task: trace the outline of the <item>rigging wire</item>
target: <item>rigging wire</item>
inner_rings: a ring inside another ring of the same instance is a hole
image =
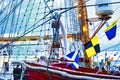
[[[68,22],[68,18],[70,18],[66,16],[68,16],[68,12],[66,12],[65,15],[65,26],[67,27],[68,33],[69,31],[68,26],[69,28]],[[67,7],[67,1],[64,2],[65,7]]]
[[[117,47],[117,46],[112,46],[112,47],[105,48],[104,50],[101,50],[101,51],[109,50],[109,49],[115,50],[116,48],[115,47]],[[114,13],[116,12],[120,6],[119,6],[113,10],[114,11]],[[117,4],[117,2],[114,2],[110,4]],[[104,35],[103,35],[100,38],[102,38]],[[118,44],[118,45],[120,45]],[[119,2],[120,3],[120,2]],[[93,30],[92,30],[93,31]],[[113,47],[114,47],[114,48]],[[112,48],[113,48],[113,49]]]
[[[16,16],[14,16],[16,11],[16,9],[13,13],[12,15],[11,13],[12,20],[11,21],[9,34],[8,38],[9,38],[13,37],[14,33],[13,33],[15,25],[14,27],[15,17]],[[13,5],[10,6],[13,7],[15,5],[17,5],[18,0],[16,0],[16,2],[15,4],[13,0],[12,3]]]
[[[0,6],[1,5],[4,0],[1,0],[0,2]]]
[[[4,8],[3,9],[4,3],[6,1],[2,0],[0,3],[1,6],[0,11],[0,16],[3,12]]]
[[[4,26],[1,28],[1,33],[0,33],[2,38],[3,38],[5,31],[5,25],[6,21],[0,26]],[[8,13],[9,7],[8,5],[7,11]],[[12,1],[9,1],[9,6],[11,2]]]
[[[51,10],[53,12],[53,11],[57,11],[58,10],[74,9],[74,8],[79,8],[79,7],[92,7],[93,6],[105,5],[105,4],[119,4],[120,2],[112,2],[112,3],[102,3],[102,4],[85,5],[85,6],[77,5],[77,6],[73,6],[74,7],[56,8],[56,9]],[[88,1],[83,2],[83,4]],[[89,1],[89,0],[88,0]]]
[[[27,4],[27,6],[23,15],[23,17],[20,24],[17,34],[18,35],[20,31],[20,30],[22,27],[24,20],[26,16],[27,10],[29,6],[31,0],[29,0]],[[26,29],[26,24],[25,27]],[[24,32],[25,32],[25,31],[24,30]]]
[[[38,23],[47,16],[55,10],[51,10],[48,14],[38,21]],[[73,6],[75,7],[66,8],[64,9],[69,9],[70,10],[76,8],[78,6]],[[61,14],[67,11],[69,11],[67,10],[63,12],[61,12]],[[56,10],[61,10],[61,8],[60,8]],[[33,26],[37,24],[36,22]],[[114,3],[110,3],[108,4],[112,4]],[[27,29],[29,30],[31,28]],[[16,37],[15,41],[17,39]],[[92,4],[91,6],[93,6]],[[12,42],[14,42],[13,40]],[[89,4],[89,6],[90,6],[90,5]],[[30,30],[30,31],[31,31],[32,30]],[[27,31],[27,33],[28,33],[28,32]]]
[[[5,35],[6,29],[9,27],[7,26],[9,21],[9,16],[8,18],[5,22],[3,26],[2,37],[3,39],[4,37],[4,33]],[[7,10],[8,13],[10,8],[11,11],[13,5],[13,1],[11,2],[10,0],[11,4],[10,6]]]
[[[23,3],[21,3],[18,10],[19,10],[17,15],[18,15],[16,19],[18,19],[16,21],[14,33],[14,37],[15,37],[17,32],[16,33],[17,29],[18,22],[20,18],[20,14],[22,6]]]
[[[27,16],[26,14],[29,7],[30,5],[31,4],[32,4],[30,10],[28,14],[28,17],[26,20],[24,31],[25,32],[27,28],[31,15],[33,10],[33,6],[34,6],[35,0],[33,1],[33,5],[32,3],[31,0],[29,0],[26,10],[26,13],[25,12],[24,16]]]
[[[21,0],[18,4],[13,7],[13,10],[12,8],[12,4],[9,6],[11,6],[10,9],[10,12],[8,7],[8,9],[7,12],[8,10],[9,11],[8,14],[0,21],[0,25],[3,24],[4,27],[2,28],[1,33],[1,37],[4,38],[5,31],[8,23],[9,17],[16,9],[23,0]],[[5,24],[4,22],[5,20]],[[10,2],[11,2],[11,1],[10,0]],[[13,2],[13,1],[12,0],[12,2]],[[8,19],[7,20],[7,18],[8,18]],[[2,22],[3,22],[4,23],[2,23]]]
[[[10,42],[5,44],[2,46],[0,48],[1,49],[8,46],[9,45],[19,39],[27,34],[33,30],[36,29],[46,23],[53,19],[54,18],[50,18],[47,20],[35,27],[31,26],[34,27],[32,29],[28,29],[28,31],[27,31],[23,34],[17,37]]]
[[[49,12],[48,14],[38,21],[35,25],[47,16],[54,11],[58,10],[62,10],[62,8],[58,8],[60,9],[54,9],[50,11]],[[73,6],[75,7],[63,8],[65,9],[69,9],[70,10],[77,7],[78,6]],[[66,12],[66,11],[65,10],[65,12]],[[64,13],[64,12],[63,11],[63,13]],[[62,13],[61,12],[61,14],[62,14]]]
[[[3,34],[5,34],[5,32],[8,27],[7,25],[8,25],[10,18],[8,16],[8,20],[7,18],[4,28],[5,27],[3,31]],[[12,24],[11,22],[10,28],[8,34],[9,32],[8,38],[10,38],[11,32],[11,28]],[[10,7],[10,10],[12,10],[13,5],[14,5],[12,0]],[[9,13],[9,8],[8,11]],[[13,13],[14,15],[14,12]],[[13,15],[13,17],[14,17],[14,16]],[[12,19],[12,21],[13,21],[13,20]],[[4,37],[4,36],[3,35],[3,37]]]
[[[101,51],[105,51],[106,50],[112,49],[114,51],[120,45],[119,43],[116,45],[115,46],[114,45],[110,47],[105,48],[104,50]],[[116,9],[113,10],[114,11],[114,14],[119,9],[120,6],[118,6]],[[105,35],[102,35],[100,38],[104,37]],[[117,28],[120,28],[120,26],[117,26]],[[113,49],[112,48],[113,48]]]
[[[48,56],[47,68],[48,75],[50,80],[52,80],[51,74],[50,73],[48,69],[50,62],[51,54],[53,53],[50,53],[49,57]],[[47,7],[50,12],[51,10],[46,1],[44,0],[45,6],[45,11]],[[53,16],[52,17],[54,16],[53,13],[49,13]],[[52,47],[50,50],[50,52],[52,51]],[[53,30],[54,30],[54,29],[53,28]],[[53,38],[54,38],[54,37],[53,36]]]
[[[43,30],[42,26],[39,30],[39,36],[40,34],[39,40],[37,44],[37,51],[39,47],[39,45],[42,45],[40,43],[42,35],[42,28]],[[40,0],[39,5],[37,9],[35,20],[34,22],[38,21],[37,20],[38,15],[40,10],[40,5],[42,4],[41,0]],[[43,14],[46,15],[45,13],[48,13],[46,12],[48,11],[45,12],[45,10]],[[43,25],[42,25],[43,27],[45,26]],[[43,42],[43,41],[42,40],[42,42]]]
[[[0,6],[1,10],[0,8],[1,11],[4,5],[5,1],[6,0],[3,0],[0,2],[1,8]]]
[[[30,27],[25,31],[25,32],[29,30],[35,26],[44,19],[51,13],[51,11],[48,13],[40,19]],[[52,19],[51,16],[50,18]],[[48,19],[49,19],[49,18],[48,17]],[[22,35],[22,34],[21,33],[21,35]]]
[[[32,4],[31,2],[32,6],[30,9],[30,14],[29,12],[30,15],[28,17],[28,21],[27,19],[25,26],[26,24],[25,32],[28,24],[26,23],[29,23],[30,18],[33,11],[33,8],[35,4],[35,0],[34,0]],[[27,54],[29,52],[28,49],[30,48],[29,43],[30,45],[30,41],[29,41],[27,49]],[[32,38],[33,31],[32,30],[30,38]],[[35,21],[34,22],[35,24]]]
[[[16,9],[11,16],[12,18],[10,28],[9,34],[8,38],[11,38],[13,33],[14,36],[13,32],[14,28],[14,24],[15,16],[14,17]],[[17,5],[17,1],[19,0],[17,0],[15,4],[14,2],[16,1],[12,1],[11,8],[12,9],[14,5]],[[10,52],[6,51],[8,52],[8,63],[10,58],[11,57]],[[6,23],[6,29],[8,24],[9,23]],[[7,21],[11,20],[9,19],[9,17]],[[10,46],[6,47],[9,48],[9,47]]]
[[[0,21],[0,25],[6,21],[9,16],[13,13],[16,8],[17,10],[17,7],[24,1],[22,0],[18,3],[18,4],[14,6],[12,10],[10,10],[10,12]]]
[[[17,35],[20,34],[20,31],[22,27],[22,24],[25,24],[24,20],[21,20],[21,23],[18,23],[18,26],[20,24],[21,26],[20,25],[18,30]],[[25,9],[26,13],[29,12],[31,9],[30,9],[29,10],[27,9],[27,11]],[[43,13],[37,13],[38,16],[39,14],[43,14]],[[40,6],[38,7],[38,9],[42,9],[42,8],[40,8]],[[33,23],[33,21],[30,22],[29,20],[29,23]],[[21,14],[18,15],[23,15],[22,11]],[[24,15],[28,15],[24,13]],[[36,20],[39,20],[36,18]],[[39,18],[42,17],[40,16]],[[34,14],[32,14],[34,16]],[[37,3],[37,4],[39,4]],[[26,32],[24,31],[24,32]],[[35,7],[34,8],[35,8]],[[36,14],[35,15],[36,15]],[[37,22],[36,22],[37,23]],[[35,25],[34,26],[35,26]]]

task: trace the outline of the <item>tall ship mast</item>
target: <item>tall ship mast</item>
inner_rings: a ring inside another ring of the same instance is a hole
[[[85,1],[86,0],[78,0],[79,4],[81,7],[79,9],[79,15],[82,17],[79,17],[79,20],[81,24],[80,26],[81,30],[81,37],[80,38],[83,43],[85,43],[89,41],[90,40],[89,33],[88,22],[87,11],[86,7],[83,6],[86,6]],[[84,55],[85,59],[86,66],[88,66],[90,62],[90,58],[87,58],[87,55],[85,54],[84,53],[85,57]]]

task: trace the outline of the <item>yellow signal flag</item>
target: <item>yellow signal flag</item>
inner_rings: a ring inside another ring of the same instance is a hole
[[[88,58],[89,58],[96,55],[96,54],[100,52],[100,48],[98,38],[98,36],[96,36],[92,38],[89,42],[85,43],[84,48],[85,46],[85,51],[86,53]]]
[[[99,36],[96,36],[92,38],[91,41],[93,45],[94,46],[98,44],[99,44],[98,37]]]
[[[93,47],[89,47],[91,48],[86,49],[87,56],[88,58],[96,55],[96,53]]]

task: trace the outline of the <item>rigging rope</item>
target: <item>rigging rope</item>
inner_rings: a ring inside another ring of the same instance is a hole
[[[22,0],[16,5],[15,6],[11,11],[10,9],[9,13],[0,21],[0,25],[6,21],[8,19],[6,18],[10,18],[8,17],[13,13],[16,8],[17,10],[17,7],[24,1]]]
[[[14,25],[15,19],[15,15],[16,9],[11,16],[12,18],[10,26],[10,31],[8,32],[9,34],[8,38],[14,37],[11,35],[14,35],[13,30],[14,32]],[[12,3],[14,2],[12,1],[11,7],[14,7],[12,6],[17,5],[18,0],[16,0],[16,3]],[[10,20],[10,19],[9,18],[9,20]]]
[[[26,16],[26,23],[25,23],[24,33],[26,30],[28,26],[29,21],[30,20],[31,14],[33,10],[33,6],[34,6],[35,0],[34,1],[33,4],[32,4],[32,2],[30,2],[31,0],[29,0],[28,4],[26,9],[26,11],[24,15],[24,18]],[[27,13],[27,11],[29,7],[31,5],[32,7],[30,8],[30,11]],[[24,21],[24,19],[23,20]],[[31,4],[32,4],[32,5]],[[28,14],[28,15],[27,15]]]
[[[18,19],[16,21],[14,33],[14,37],[15,37],[17,32],[16,33],[17,29],[18,22],[20,18],[20,13],[22,8],[22,4],[24,3],[21,3],[18,10],[19,10],[17,15],[18,15],[16,19]]]
[[[6,21],[2,24],[0,25],[4,27],[1,28],[1,37],[3,38],[5,31],[6,27],[5,29],[5,25]],[[9,7],[8,5],[7,11],[8,13]],[[11,2],[10,0],[9,4],[9,6]]]
[[[2,0],[0,3],[1,7],[0,12],[0,16],[3,12],[4,8],[3,5],[4,7],[4,2],[6,1]]]
[[[31,27],[26,30],[26,31],[29,30],[31,30]],[[61,8],[59,8],[59,10],[64,10]],[[53,11],[49,12],[48,14],[52,12]],[[35,26],[37,23],[36,21]],[[45,18],[47,16],[46,14]],[[42,19],[44,19],[43,17]],[[65,9],[65,8],[64,7],[64,9]],[[39,22],[38,21],[38,23],[39,23]],[[32,27],[33,27],[33,26],[32,25]],[[21,33],[21,35],[22,35],[22,34]],[[18,36],[19,36],[19,35],[18,34]]]
[[[50,55],[48,57],[47,69],[48,75],[50,80],[52,80],[51,74],[50,73],[48,69],[50,61],[51,56],[51,52]],[[45,12],[46,10],[47,7],[50,12],[51,10],[46,1],[44,0],[45,5]],[[52,17],[54,16],[53,13],[49,13],[53,16]],[[43,13],[45,14],[47,12]],[[52,49],[53,48],[49,49],[52,50]]]
[[[41,24],[35,27],[34,26],[42,20],[46,18],[45,17],[49,15],[49,14],[53,12],[53,10],[52,10],[47,14],[43,17],[43,18],[39,20],[29,28],[26,30],[26,32],[20,35],[18,35],[18,37],[14,39],[13,40],[13,41],[9,43],[2,46],[1,48],[5,47],[11,43],[15,42],[16,40],[24,36],[35,29],[44,24],[50,20],[54,18],[53,17],[51,18],[50,18]],[[68,11],[77,7],[78,6],[74,6],[74,7],[67,8],[67,10],[65,10],[59,14],[62,14]],[[58,8],[58,10],[59,10],[59,9]]]
[[[32,4],[28,15],[28,19],[26,21],[24,31],[25,32],[28,26],[32,12],[33,12],[33,8],[35,4],[35,0],[33,0],[33,4],[31,1],[31,5]],[[29,50],[30,46],[29,47],[30,42],[29,40],[28,45],[26,49],[28,54]],[[33,33],[33,31],[31,31],[31,34],[30,39]],[[27,8],[26,10],[28,10]],[[29,5],[30,7],[30,4]]]
[[[17,36],[19,34],[20,30],[21,29],[26,16],[27,10],[30,4],[30,1],[32,0],[29,0],[27,6],[23,15],[23,17],[20,24],[19,29],[17,33]],[[28,25],[25,25],[25,29],[27,26]]]

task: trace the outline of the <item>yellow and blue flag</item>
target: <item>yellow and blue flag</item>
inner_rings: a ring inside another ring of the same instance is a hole
[[[98,36],[96,36],[92,38],[89,42],[85,43],[84,48],[85,46],[85,51],[88,58],[89,58],[96,55],[96,54],[100,52],[100,48],[98,38]]]
[[[116,20],[104,30],[104,31],[106,35],[109,40],[113,39],[116,35],[117,23],[119,19]]]

